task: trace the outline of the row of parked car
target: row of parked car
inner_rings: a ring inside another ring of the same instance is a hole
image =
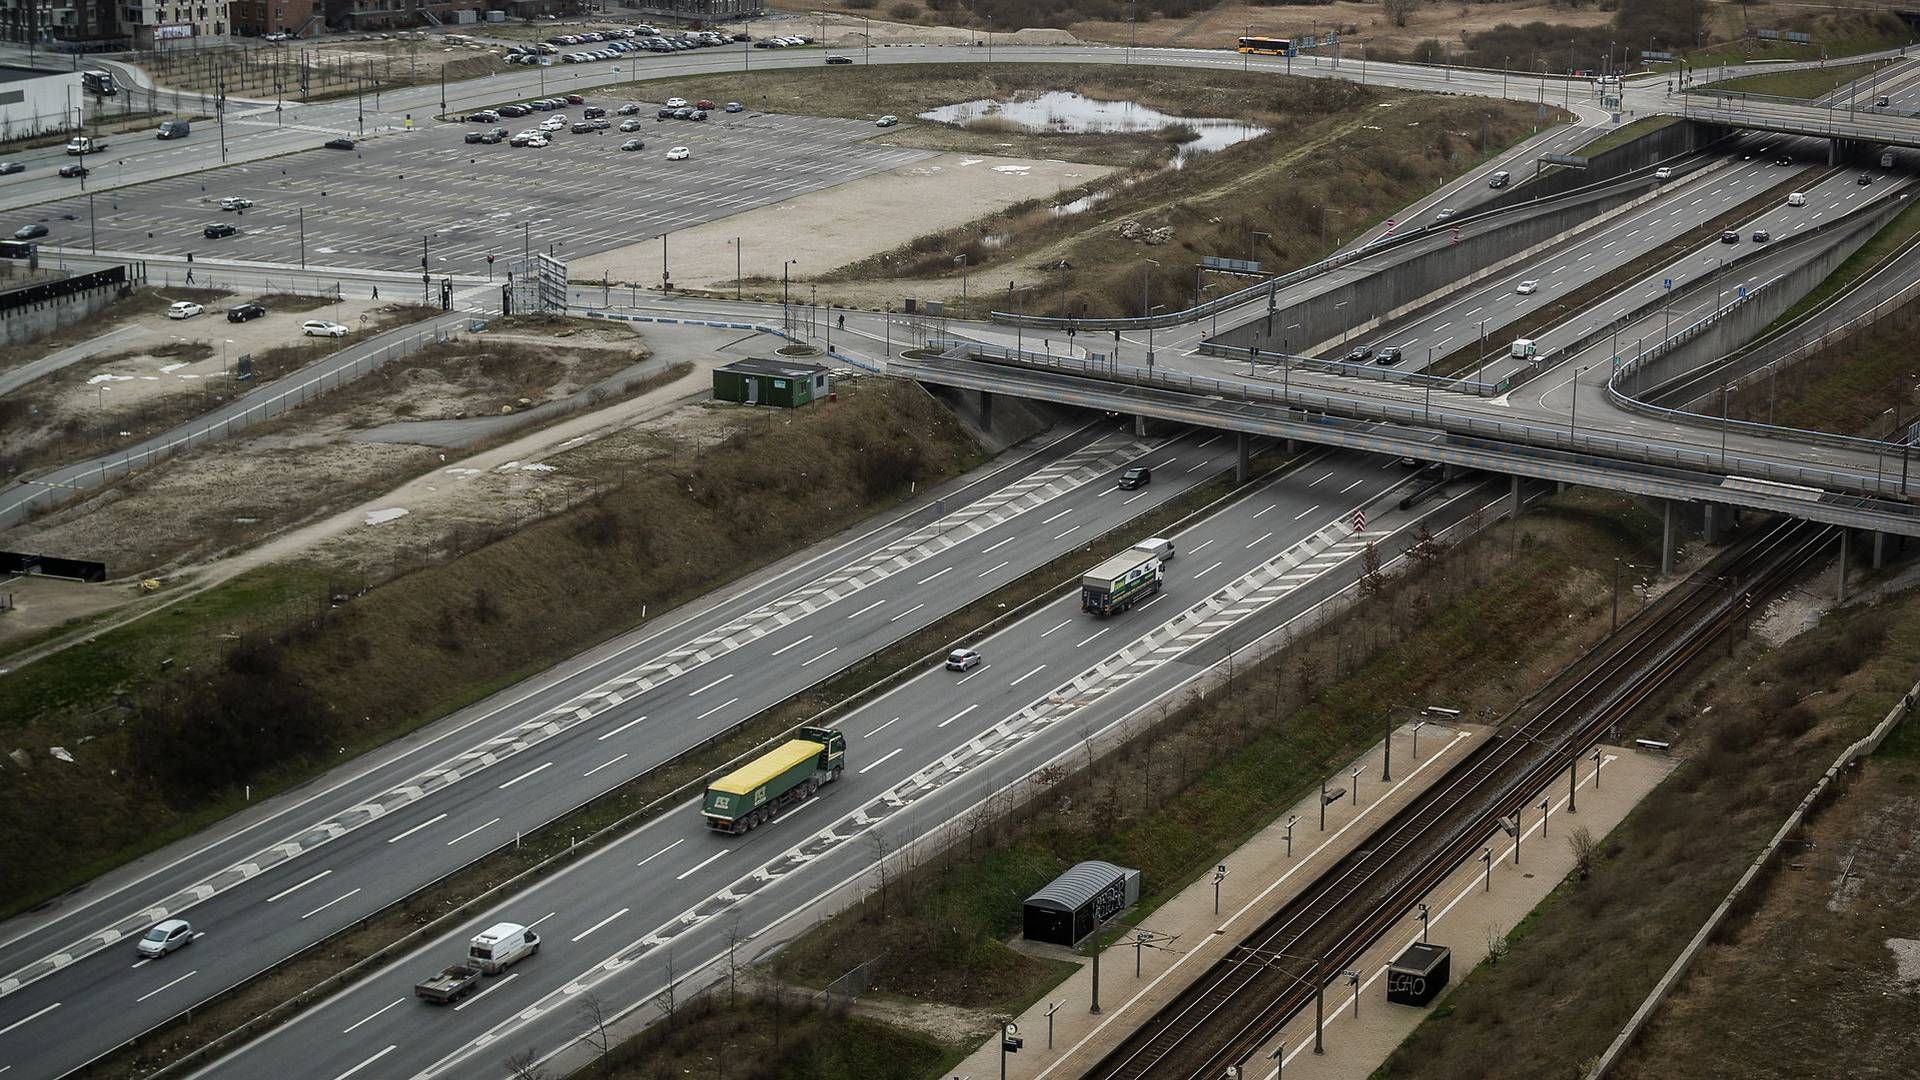
[[[646,52],[664,54],[751,40],[747,34],[728,35],[710,31],[690,32],[671,37],[662,35],[649,26],[632,30],[618,29],[557,36],[541,43],[509,46],[502,59],[509,64],[543,65],[558,62],[572,64],[614,59],[629,53]],[[584,50],[567,51],[568,48],[583,45],[593,46]]]

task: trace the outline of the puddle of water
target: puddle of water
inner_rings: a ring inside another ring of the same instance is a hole
[[[1266,133],[1266,129],[1237,120],[1222,118],[1177,117],[1133,102],[1097,100],[1067,91],[1053,91],[1016,100],[980,99],[944,106],[918,114],[921,119],[964,125],[972,121],[989,118],[1004,120],[1031,132],[1094,133],[1154,132],[1173,124],[1186,126],[1200,137],[1177,145],[1176,160],[1215,152]]]

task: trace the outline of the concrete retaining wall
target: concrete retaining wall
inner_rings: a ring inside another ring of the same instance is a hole
[[[1355,330],[1362,331],[1424,299],[1474,277],[1480,271],[1536,244],[1544,243],[1640,196],[1640,192],[1630,189],[1607,194],[1594,201],[1543,209],[1492,232],[1464,238],[1456,243],[1411,258],[1389,270],[1343,284],[1302,303],[1278,310],[1270,319],[1257,319],[1208,340],[1221,345],[1270,351],[1300,351]]]
[[[59,329],[97,314],[121,294],[125,285],[102,285],[97,287],[8,310],[0,321],[0,345],[25,344],[50,335]]]
[[[1498,196],[1476,206],[1475,212],[1520,204],[1614,179],[1648,167],[1658,162],[1696,151],[1726,135],[1725,129],[1684,121],[1654,131],[1590,158],[1588,169],[1555,168],[1534,180],[1518,182]]]

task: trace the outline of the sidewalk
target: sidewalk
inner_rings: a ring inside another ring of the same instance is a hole
[[[1327,793],[1342,792],[1326,806],[1325,831],[1320,828],[1318,791],[1311,793],[1225,858],[1228,873],[1219,890],[1219,914],[1215,915],[1214,874],[1205,874],[1140,922],[1138,929],[1178,937],[1165,949],[1131,949],[1131,935],[1105,950],[1100,966],[1100,1015],[1088,1013],[1094,983],[1092,961],[1080,957],[1081,969],[1016,1019],[1026,1047],[1005,1061],[1008,1080],[1047,1077],[1062,1079],[1081,1075],[1248,934],[1456,765],[1486,738],[1488,729],[1478,726],[1449,727],[1428,723],[1418,732],[1419,759],[1413,757],[1415,737],[1408,726],[1393,732],[1391,784],[1380,783],[1381,748],[1373,747],[1327,778]],[[951,1072],[953,1078],[998,1078],[1002,1063],[997,1041],[991,1039]],[[1289,856],[1287,816],[1296,816]],[[1047,1009],[1057,1002],[1050,1033]],[[1353,769],[1362,769],[1356,786]]]
[[[1574,868],[1568,838],[1574,828],[1585,827],[1597,841],[1605,837],[1677,764],[1673,759],[1630,749],[1603,747],[1597,784],[1591,754],[1582,761],[1575,811],[1569,812],[1565,771],[1542,797],[1552,799],[1543,829],[1538,800],[1523,816],[1519,866],[1515,864],[1514,840],[1503,835],[1488,843],[1494,858],[1490,869],[1476,856],[1455,870],[1424,899],[1430,908],[1427,941],[1451,948],[1450,986],[1457,986],[1487,955],[1489,938],[1504,939]],[[1445,993],[1423,1008],[1386,1003],[1385,968],[1399,952],[1422,937],[1420,919],[1410,914],[1365,952],[1353,969],[1362,973],[1357,993],[1346,978],[1337,977],[1324,993],[1323,1054],[1314,1054],[1314,1010],[1305,1008],[1285,1029],[1283,1039],[1265,1045],[1243,1068],[1250,1080],[1366,1080],[1433,1009],[1446,1000]],[[1275,1069],[1271,1056],[1283,1042],[1286,1049],[1284,1069]]]

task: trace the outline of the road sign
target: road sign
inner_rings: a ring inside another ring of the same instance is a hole
[[[1211,256],[1203,256],[1200,261],[1203,268],[1241,274],[1259,274],[1261,266],[1260,261],[1235,259]]]
[[[1365,532],[1367,521],[1364,508],[1357,508],[1354,512],[1352,520],[1354,531],[1359,532]]]
[[[1672,290],[1674,284],[1673,279],[1669,278],[1663,278],[1663,289]]]
[[[1740,299],[1745,299],[1747,295],[1747,287],[1743,284],[1737,287],[1737,294]]]
[[[1543,153],[1538,156],[1541,163],[1581,169],[1586,169],[1589,165],[1589,158],[1582,156],[1551,153]]]

